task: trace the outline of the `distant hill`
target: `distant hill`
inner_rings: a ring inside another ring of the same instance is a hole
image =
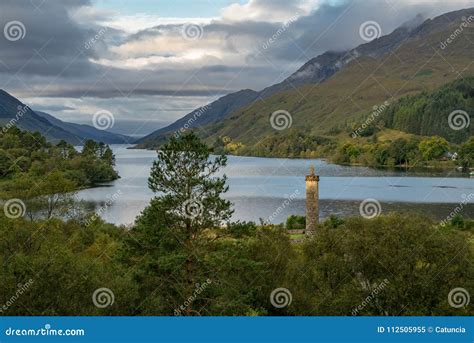
[[[37,131],[46,137],[49,141],[56,142],[60,140],[64,140],[71,144],[78,145],[82,144],[85,140],[90,139],[108,144],[122,143],[126,143],[130,141],[128,137],[96,129],[92,126],[64,122],[44,112],[37,112],[33,110],[16,98],[4,91],[0,90],[0,126],[15,125],[22,129],[33,132]]]
[[[120,144],[132,142],[130,138],[126,136],[114,133],[109,132],[104,130],[99,130],[92,126],[83,124],[71,123],[62,121],[45,112],[35,111],[35,113],[48,120],[52,124],[60,128],[61,128],[75,136],[79,141],[83,141],[85,139],[90,139],[94,140],[98,142],[103,142],[107,144]]]
[[[160,129],[136,141],[136,143],[146,145],[150,142],[157,144],[163,142],[166,138],[166,136],[182,129],[185,129],[204,126],[218,121],[237,109],[246,106],[258,98],[258,92],[248,89],[226,95],[211,103],[195,110],[166,127]]]

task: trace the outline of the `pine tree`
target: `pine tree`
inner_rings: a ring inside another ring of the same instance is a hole
[[[196,285],[208,277],[200,257],[204,255],[207,242],[206,231],[218,228],[231,218],[232,212],[230,202],[221,198],[222,194],[228,190],[225,175],[219,177],[215,175],[228,161],[224,155],[211,158],[211,150],[192,132],[178,138],[174,137],[159,151],[157,160],[154,162],[149,180],[149,188],[158,194],[138,220],[135,228],[131,230],[131,238],[127,244],[125,257],[139,259],[143,269],[138,277],[142,277],[144,289],[156,287],[156,283],[162,284],[161,293],[162,301],[167,304],[155,304],[155,309],[161,306],[165,312],[172,312],[172,307],[179,307],[184,297],[193,295]],[[198,312],[191,303],[183,308],[183,314],[192,315]]]

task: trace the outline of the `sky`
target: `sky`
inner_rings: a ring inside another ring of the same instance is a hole
[[[105,110],[114,116],[114,126],[108,130],[134,136],[147,134],[228,93],[248,88],[259,90],[285,79],[307,61],[328,50],[342,51],[366,42],[358,31],[366,21],[374,21],[380,26],[381,34],[387,34],[419,14],[428,19],[450,11],[474,6],[473,0],[252,0],[1,0],[0,25],[0,88],[17,97],[33,109],[47,112],[62,120],[92,125],[94,114]]]

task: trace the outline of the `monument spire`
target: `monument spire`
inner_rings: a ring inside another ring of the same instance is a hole
[[[316,231],[316,227],[319,221],[319,176],[315,174],[315,170],[314,165],[310,165],[310,174],[306,176],[306,235],[313,235]]]

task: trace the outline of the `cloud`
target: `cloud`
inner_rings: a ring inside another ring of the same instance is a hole
[[[12,41],[0,37],[0,87],[20,97],[26,97],[40,105],[39,99],[48,98],[40,109],[48,111],[47,105],[69,120],[76,115],[81,118],[98,105],[114,108],[120,103],[116,121],[125,120],[132,116],[141,120],[152,120],[156,123],[168,122],[185,113],[170,110],[170,106],[161,106],[160,102],[176,99],[184,105],[179,108],[189,108],[184,98],[189,97],[197,107],[218,96],[244,88],[260,89],[282,80],[310,59],[328,50],[345,50],[364,43],[359,34],[359,27],[364,21],[373,20],[380,24],[383,34],[387,34],[420,13],[427,19],[452,10],[474,6],[474,0],[445,1],[405,0],[250,0],[245,3],[236,3],[223,8],[219,17],[201,18],[165,18],[148,14],[124,15],[112,10],[104,10],[87,0],[48,1],[2,0],[1,30],[9,21],[21,21],[27,30],[24,39]],[[187,36],[184,28],[189,25],[198,30],[197,40]],[[165,110],[153,112],[144,109],[151,104]],[[79,110],[62,109],[52,99]]]
[[[236,21],[241,21],[280,22],[285,22],[294,16],[307,15],[314,11],[322,1],[320,0],[296,0],[292,1],[282,0],[251,0],[244,4],[235,3],[225,8],[221,12],[222,20],[231,22]]]
[[[1,59],[0,71],[12,74],[45,75],[57,76],[62,73],[66,76],[71,76],[91,72],[91,66],[87,58],[94,57],[93,50],[79,52],[81,47],[92,33],[71,19],[69,12],[78,7],[89,5],[89,1],[83,0],[71,0],[59,2],[53,1],[38,2],[23,0],[16,1],[10,0],[3,0],[2,5],[2,14],[0,22],[0,27],[4,28],[8,23],[13,21],[20,22],[24,27],[24,38],[13,41],[6,39],[5,35],[1,37],[0,42]]]

